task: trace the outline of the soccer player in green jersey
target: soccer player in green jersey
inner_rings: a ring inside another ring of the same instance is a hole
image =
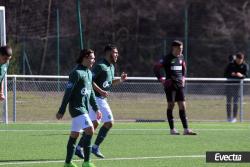
[[[0,90],[0,101],[3,101],[5,99],[3,86],[4,84],[3,85],[3,80],[7,71],[9,64],[9,60],[11,59],[12,55],[12,51],[11,47],[7,46],[4,46],[0,47],[0,83],[1,81]]]
[[[80,52],[80,55],[77,61],[77,66],[71,71],[63,99],[62,103],[56,116],[57,120],[62,119],[65,112],[67,104],[69,103],[69,112],[72,118],[72,122],[71,133],[68,141],[67,148],[67,153],[65,162],[64,167],[77,167],[77,165],[71,162],[75,151],[75,147],[76,141],[80,133],[80,131],[84,130],[83,134],[80,141],[82,142],[84,154],[85,155],[84,160],[82,167],[95,167],[95,165],[90,162],[91,140],[94,132],[94,128],[92,122],[89,117],[89,104],[91,105],[96,114],[97,119],[100,119],[102,115],[97,106],[94,92],[92,86],[92,74],[90,70],[95,61],[95,56],[93,51],[89,49],[85,49]]]
[[[96,98],[97,103],[103,116],[101,120],[98,120],[95,113],[91,110],[90,111],[90,117],[94,125],[95,129],[98,127],[100,121],[104,123],[100,129],[94,144],[92,147],[92,153],[98,157],[100,158],[104,158],[103,154],[100,151],[99,147],[100,145],[104,140],[107,135],[108,131],[112,128],[113,124],[114,121],[112,112],[107,101],[107,97],[109,96],[109,92],[113,84],[114,85],[119,84],[126,80],[127,78],[127,74],[123,72],[120,78],[119,79],[115,79],[114,75],[115,71],[114,65],[117,61],[118,57],[119,56],[117,47],[109,44],[105,47],[104,51],[105,53],[105,57],[98,62],[93,68],[92,72],[93,74],[93,87],[95,92]],[[76,149],[76,155],[78,155],[81,159],[84,155],[80,154],[79,155],[81,146],[82,147],[81,143],[84,143],[80,141]]]

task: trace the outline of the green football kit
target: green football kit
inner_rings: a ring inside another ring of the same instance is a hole
[[[90,70],[85,66],[79,64],[72,70],[69,76],[69,80],[67,84],[64,96],[60,107],[58,113],[64,115],[66,107],[69,102],[69,112],[72,118],[71,132],[76,132],[80,133],[81,131],[93,126],[88,114],[89,112],[89,106],[90,104],[96,113],[98,111],[98,107],[96,103],[95,96],[92,86],[92,74]],[[83,134],[80,140],[81,145],[83,148],[84,161],[83,166],[85,166],[85,164],[89,165],[90,156],[91,150],[91,141],[93,134],[82,133]],[[67,152],[64,166],[76,166],[71,162],[74,152],[75,154],[75,146],[77,138],[70,135],[67,146]]]
[[[96,103],[95,96],[92,86],[92,74],[90,70],[86,67],[82,65],[79,65],[73,69],[69,76],[69,79],[62,102],[61,106],[58,112],[59,113],[63,115],[65,112],[67,104],[69,103],[69,110],[71,117],[76,117],[83,114],[89,113],[89,104],[91,105],[94,111],[98,111],[98,107]]]
[[[109,63],[106,59],[101,59],[94,67],[92,71],[93,75],[93,82],[97,84],[102,90],[106,91],[110,91],[110,90],[112,86],[112,81],[114,80],[114,76],[115,70],[114,65]],[[110,122],[114,121],[112,112],[106,98],[102,96],[96,91],[95,90],[96,99],[98,106],[102,114],[102,119],[100,120],[104,123],[106,122]],[[93,111],[91,109],[89,115],[91,120],[93,121],[97,120],[96,115]]]
[[[114,65],[109,63],[106,59],[101,59],[94,67],[92,71],[93,75],[93,82],[95,82],[102,90],[106,91],[110,91],[110,90],[112,86],[112,81],[114,80],[114,76],[115,70]],[[95,91],[95,95],[98,97],[103,98],[97,91]]]

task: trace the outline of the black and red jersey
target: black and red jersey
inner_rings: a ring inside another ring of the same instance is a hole
[[[165,75],[166,80],[171,79],[175,87],[183,87],[184,85],[184,79],[186,72],[186,67],[183,55],[181,55],[177,57],[170,53],[163,58],[157,63],[155,64],[154,69],[155,76],[160,80],[164,77],[161,73],[161,69],[164,69]]]

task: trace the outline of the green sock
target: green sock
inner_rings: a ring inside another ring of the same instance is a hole
[[[75,150],[75,146],[77,138],[73,138],[70,136],[68,141],[67,148],[67,153],[65,163],[70,163],[74,154]]]
[[[79,141],[78,146],[82,148],[83,148],[84,139],[85,133],[84,131],[82,134],[82,136]]]
[[[83,144],[84,158],[84,162],[85,162],[89,161],[90,157],[91,143],[92,135],[88,135],[84,134],[82,138],[83,138],[82,143],[83,141],[82,146]]]
[[[102,126],[99,131],[98,135],[95,142],[95,145],[99,146],[104,140],[109,130],[110,129],[105,128],[107,127]]]

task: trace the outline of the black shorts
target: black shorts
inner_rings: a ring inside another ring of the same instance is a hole
[[[169,88],[165,88],[165,92],[166,96],[168,102],[172,102],[185,101],[184,88],[181,87],[177,89]]]

